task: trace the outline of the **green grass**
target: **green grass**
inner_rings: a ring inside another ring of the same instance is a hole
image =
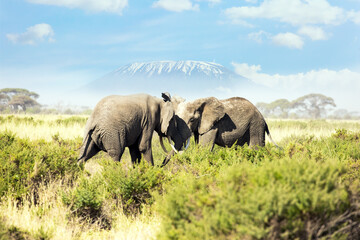
[[[133,168],[127,152],[120,163],[113,162],[105,153],[99,154],[82,166],[76,165],[77,151],[82,141],[80,132],[65,137],[66,130],[83,129],[87,117],[64,117],[0,116],[0,239],[154,239],[354,239],[359,238],[360,206],[360,127],[357,121],[285,121],[269,120],[269,127],[273,137],[283,149],[278,149],[270,143],[256,151],[247,147],[215,148],[213,152],[192,143],[186,152],[174,156],[165,168],[147,166],[145,161]],[[154,138],[153,149],[156,166],[160,164],[165,155],[162,151],[158,141]],[[39,130],[40,135],[30,138],[20,132]],[[54,134],[50,127],[64,130]]]

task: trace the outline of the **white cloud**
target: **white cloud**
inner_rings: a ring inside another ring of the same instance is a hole
[[[53,39],[54,33],[54,32],[52,28],[49,24],[43,23],[40,24],[37,24],[28,28],[27,28],[26,32],[17,34],[6,34],[6,36],[11,42],[16,43],[31,45],[33,45],[39,42],[46,40],[50,42],[56,41]]]
[[[297,96],[301,96],[301,94],[316,93],[322,93],[334,98],[337,104],[348,109],[359,111],[359,105],[357,104],[359,97],[358,93],[360,92],[360,72],[352,71],[346,68],[338,71],[327,69],[312,70],[307,72],[302,72],[288,75],[274,74],[269,74],[261,72],[261,65],[250,65],[246,63],[236,63],[232,63],[236,73],[251,80],[256,83],[265,86],[270,87],[271,91],[267,91],[268,95],[272,91],[280,93],[277,97],[279,98],[290,97],[294,98],[294,94]]]
[[[32,3],[39,4],[51,5],[67,7],[72,9],[75,8],[81,9],[92,12],[109,12],[113,13],[122,14],[122,10],[128,5],[128,0],[27,0],[27,1]]]
[[[249,7],[245,6],[241,7],[234,7],[226,9],[225,13],[230,19],[235,20],[254,19],[256,18],[273,19],[294,25],[323,24],[328,24],[337,25],[343,23],[346,19],[346,12],[341,8],[335,6],[331,6],[326,0],[305,0],[307,1],[299,0],[264,0],[259,6]]]
[[[299,34],[307,36],[312,40],[316,41],[317,40],[327,40],[328,38],[327,34],[323,31],[323,29],[319,27],[308,26],[304,26],[300,28],[298,32]]]
[[[360,24],[360,11],[357,12],[353,11],[349,11],[351,12],[348,12],[348,18],[356,24]]]
[[[253,40],[258,43],[262,43],[264,39],[267,39],[271,37],[271,34],[266,32],[262,30],[259,30],[261,31],[249,33],[248,36],[249,39]]]
[[[152,6],[155,8],[161,8],[165,9],[169,11],[180,12],[188,10],[192,10],[195,11],[199,10],[199,5],[197,4],[193,5],[193,3],[189,0],[160,0],[155,2],[154,2]]]
[[[210,5],[213,5],[218,4],[222,2],[222,0],[195,0],[198,2],[209,2]]]
[[[242,76],[250,79],[257,83],[259,83],[252,79],[256,73],[257,74],[260,70],[261,72],[261,66],[259,65],[249,65],[246,63],[237,63],[233,62],[232,64],[235,68],[235,72],[240,75]]]
[[[300,49],[304,46],[304,39],[300,36],[296,34],[288,32],[286,33],[280,33],[275,35],[261,30],[257,32],[253,32],[248,34],[248,38],[260,44],[270,39],[272,43],[280,46],[284,46],[289,48]],[[328,39],[328,35],[319,27],[307,26],[303,26],[298,30],[298,34],[305,36],[309,38],[314,41],[320,40],[324,40]]]
[[[286,33],[280,33],[272,37],[272,40],[274,44],[282,46],[285,46],[289,48],[301,49],[303,47],[304,43],[301,37],[293,33],[288,32]]]
[[[256,83],[266,86],[276,88],[285,88],[290,90],[302,88],[319,88],[327,89],[332,87],[340,91],[344,87],[349,87],[358,92],[360,88],[360,72],[355,72],[350,70],[346,68],[339,71],[336,71],[327,69],[313,70],[303,73],[299,73],[286,75],[261,73],[261,65],[250,65],[246,63],[237,63],[233,62],[232,64],[235,68],[235,72],[240,75],[247,78]]]

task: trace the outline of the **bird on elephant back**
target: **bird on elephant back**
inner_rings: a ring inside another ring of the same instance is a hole
[[[154,165],[154,161],[152,151],[152,140],[153,132],[156,131],[159,136],[161,145],[165,151],[162,140],[165,136],[169,141],[173,149],[168,154],[163,162],[163,166],[167,163],[172,155],[183,148],[187,144],[188,145],[191,134],[190,130],[183,120],[175,116],[174,107],[169,93],[162,93],[162,99],[145,94],[140,94],[124,96],[114,95],[108,96],[99,101],[88,120],[85,127],[85,132],[83,142],[80,151],[78,162],[85,162],[96,154],[101,150],[107,152],[113,160],[120,161],[126,146],[128,147],[131,156],[131,160],[133,164],[139,163],[142,155],[149,164]]]
[[[268,126],[264,118],[257,108],[249,101],[245,98],[237,97],[222,100],[212,97],[203,98],[188,102],[183,99],[175,96],[173,100],[178,117],[185,121],[193,134],[195,139],[195,142],[205,146],[210,146],[211,151],[215,144],[224,147],[230,147],[235,144],[241,146],[248,144],[250,147],[265,146],[265,132],[271,141],[279,148],[281,148],[272,140]]]

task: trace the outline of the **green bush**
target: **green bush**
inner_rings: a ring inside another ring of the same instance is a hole
[[[11,195],[15,196],[19,202],[29,193],[36,196],[37,187],[57,179],[65,182],[59,189],[64,204],[68,206],[71,211],[68,216],[82,217],[87,223],[100,223],[101,228],[110,229],[116,211],[123,211],[127,216],[132,217],[144,212],[160,214],[161,220],[161,228],[158,239],[351,239],[360,239],[360,177],[360,133],[339,129],[331,137],[317,139],[311,136],[294,136],[281,141],[282,151],[269,144],[256,150],[252,149],[247,146],[226,148],[215,147],[212,152],[198,145],[191,144],[188,150],[181,154],[176,154],[165,168],[151,167],[144,161],[133,168],[130,164],[129,155],[125,153],[121,163],[114,162],[105,154],[98,155],[91,160],[102,169],[95,174],[90,175],[76,164],[81,139],[67,140],[61,139],[59,135],[54,135],[52,141],[20,139],[10,132],[0,132],[0,197]],[[24,238],[30,236],[28,232],[10,224],[2,225],[1,221],[7,217],[0,216],[0,236]],[[52,232],[40,228],[35,238],[51,238]],[[156,142],[153,150],[157,160],[164,155]],[[15,116],[5,117],[0,116],[0,124],[4,121],[18,121]],[[84,120],[74,118],[67,123],[60,121],[52,124],[74,124]],[[27,124],[35,124],[34,119],[26,118]]]
[[[108,209],[104,209],[107,202],[112,202],[110,208],[115,210],[121,208],[126,215],[134,216],[141,212],[143,207],[146,205],[150,206],[154,202],[152,194],[154,191],[161,192],[163,183],[166,179],[162,169],[149,166],[143,162],[135,167],[127,170],[120,164],[111,160],[101,159],[101,164],[103,168],[101,172],[90,177],[82,177],[74,189],[63,192],[62,197],[63,202],[70,207],[74,214],[92,222],[96,221],[101,222],[103,228],[111,228],[112,215],[107,213]]]
[[[106,188],[111,198],[118,200],[121,204],[126,215],[135,215],[141,212],[143,205],[151,205],[153,201],[152,191],[162,192],[162,184],[166,181],[166,177],[162,168],[149,166],[145,161],[141,161],[141,163],[134,168],[126,170],[119,163],[111,161],[102,161],[103,168],[102,175],[103,176]]]
[[[72,213],[86,220],[90,220],[90,222],[100,221],[103,225],[103,227],[108,228],[110,224],[111,219],[108,219],[105,215],[105,218],[102,213],[102,207],[103,203],[106,198],[106,192],[104,188],[104,183],[103,179],[99,176],[95,176],[91,178],[86,177],[82,177],[79,181],[78,185],[73,189],[63,192],[62,197],[63,203],[71,207]]]
[[[360,225],[360,185],[350,181],[344,181],[351,171],[351,179],[360,178],[360,171],[352,166],[358,159],[359,141],[355,133],[346,133],[345,138],[335,135],[327,139],[315,140],[311,137],[307,138],[297,139],[288,143],[283,152],[273,149],[268,146],[257,151],[245,147],[236,149],[232,148],[217,149],[211,153],[197,155],[193,152],[183,156],[177,156],[176,161],[185,163],[186,171],[178,171],[172,180],[166,186],[164,196],[157,196],[157,208],[163,219],[159,239],[286,239],[343,238],[350,234],[354,234],[358,238],[360,233],[355,231]],[[215,168],[211,171],[201,172],[201,169]]]
[[[80,143],[76,141],[62,141],[62,145],[57,142],[46,142],[42,140],[34,141],[18,138],[9,132],[1,132],[0,137],[0,197],[6,194],[13,194],[18,200],[22,196],[31,192],[36,194],[37,188],[40,182],[47,183],[52,180],[61,179],[66,176],[70,180],[76,178],[79,172],[79,168],[77,164],[77,155],[76,150]]]

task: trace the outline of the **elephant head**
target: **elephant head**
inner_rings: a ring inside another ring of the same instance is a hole
[[[197,141],[198,134],[202,135],[212,129],[217,122],[224,117],[225,113],[224,105],[217,99],[213,97],[198,99],[192,102],[186,102],[183,100],[176,99],[176,114],[187,124],[191,131],[195,136],[195,141]]]
[[[188,148],[189,142],[191,136],[191,132],[185,121],[175,114],[173,103],[171,100],[170,94],[166,93],[162,93],[163,101],[164,101],[162,105],[160,120],[161,124],[161,132],[157,131],[159,135],[160,139],[160,143],[164,151],[168,153],[163,143],[163,137],[167,137],[170,143],[172,150],[164,161],[163,165],[167,163],[169,158],[176,152],[180,151],[183,147]]]

